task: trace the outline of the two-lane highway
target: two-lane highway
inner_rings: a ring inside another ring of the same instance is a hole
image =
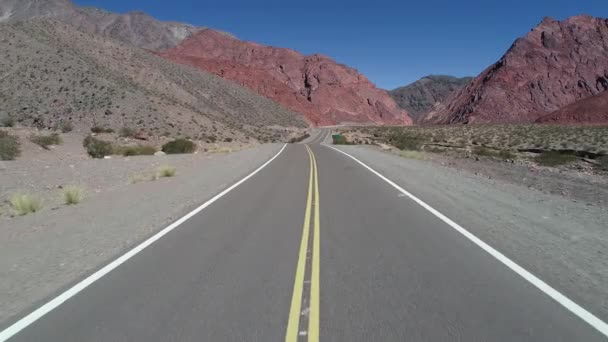
[[[152,241],[104,271],[58,296],[61,300],[37,310],[0,334],[0,341],[154,341],[527,341],[606,341],[605,323],[551,296],[550,291],[527,279],[442,219],[440,214],[426,208],[348,156],[320,144],[331,133],[325,129],[306,144],[288,145],[276,157],[245,180],[217,197]]]

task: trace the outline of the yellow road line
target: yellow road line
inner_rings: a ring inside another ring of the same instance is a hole
[[[306,273],[308,247],[311,230],[310,231],[311,222],[313,223],[312,238],[312,254],[310,268],[310,290],[309,299],[307,337],[308,342],[319,342],[319,275],[319,253],[320,239],[319,234],[320,226],[318,173],[316,161],[314,154],[308,145],[304,145],[309,155],[310,165],[310,171],[308,193],[303,230],[296,273],[285,342],[297,342],[299,337],[300,331],[299,325],[301,317],[304,285]],[[311,214],[314,206],[314,215],[311,220]]]
[[[312,264],[311,269],[310,307],[308,333],[308,342],[319,342],[319,327],[320,305],[320,238],[320,215],[319,211],[320,206],[319,197],[318,174],[316,159],[309,147],[311,155],[315,174],[314,179],[315,194],[313,244]]]
[[[304,281],[306,261],[306,256],[308,248],[309,233],[311,217],[311,212],[313,189],[313,177],[314,173],[313,166],[313,161],[311,152],[309,150],[310,166],[310,171],[308,193],[303,230],[296,273],[290,311],[289,316],[286,337],[286,342],[296,342],[298,339],[299,325],[301,309],[302,296]]]

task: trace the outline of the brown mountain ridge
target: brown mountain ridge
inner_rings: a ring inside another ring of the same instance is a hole
[[[313,125],[331,125],[343,123],[403,124],[412,124],[406,111],[400,108],[385,90],[378,89],[364,76],[352,68],[335,62],[328,57],[318,54],[307,56],[290,49],[267,46],[251,42],[242,41],[231,36],[209,29],[205,29],[198,32],[174,48],[159,53],[160,56],[179,63],[190,65],[236,82],[251,89],[260,94],[274,100],[292,110],[304,114]]]

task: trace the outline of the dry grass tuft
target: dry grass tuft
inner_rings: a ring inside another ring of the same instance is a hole
[[[160,178],[171,177],[175,176],[176,172],[176,168],[172,166],[168,165],[161,165],[157,170],[157,171],[156,175]]]
[[[42,207],[42,201],[37,197],[32,195],[26,194],[15,194],[10,198],[9,202],[11,206],[17,213],[17,214],[22,216],[39,211]]]
[[[74,205],[80,203],[83,198],[84,194],[84,188],[80,186],[74,185],[73,185],[66,187],[63,191],[63,195],[64,203],[67,205]]]

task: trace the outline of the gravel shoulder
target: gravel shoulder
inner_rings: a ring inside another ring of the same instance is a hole
[[[0,327],[5,326],[30,308],[43,302],[59,290],[67,287],[131,247],[183,215],[260,166],[279,151],[281,144],[269,144],[246,150],[230,153],[202,153],[191,155],[147,156],[98,160],[77,160],[73,158],[36,160],[27,159],[4,163],[0,173],[0,194],[4,200],[14,191],[36,191],[42,195],[45,205],[42,211],[26,216],[0,216],[0,316]],[[81,184],[86,188],[85,198],[79,205],[69,207],[61,204],[59,187],[74,183]],[[178,168],[175,177],[131,184],[128,177],[152,172],[163,163]]]
[[[336,146],[340,149],[356,157],[455,221],[534,274],[604,320],[608,319],[608,260],[606,255],[608,248],[608,214],[605,197],[600,204],[585,203],[569,197],[540,191],[525,184],[515,184],[474,172],[472,168],[458,169],[432,161],[408,159],[370,147],[362,146]],[[606,186],[602,190],[606,194]]]

